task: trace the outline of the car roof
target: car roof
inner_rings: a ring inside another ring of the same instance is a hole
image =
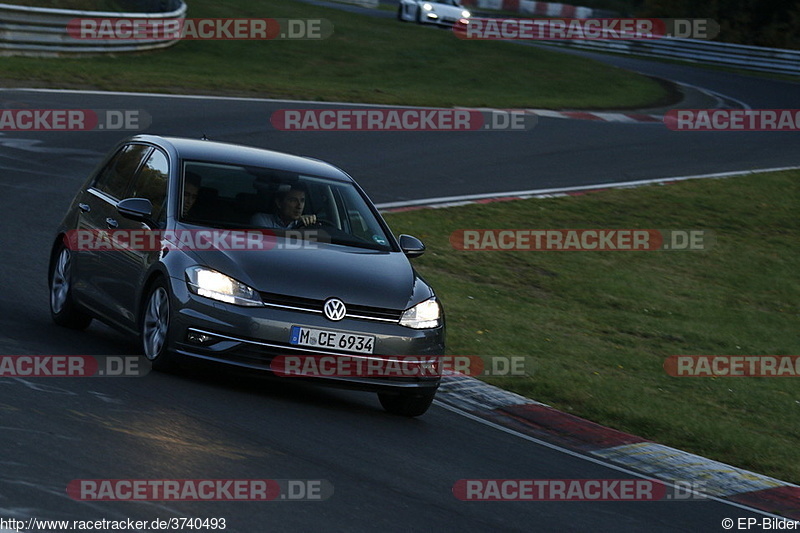
[[[226,163],[247,166],[254,166],[349,181],[353,181],[351,177],[335,166],[320,160],[259,148],[229,143],[207,140],[165,136],[147,135],[137,135],[130,138],[126,142],[142,141],[158,145],[170,151],[174,151],[180,159]]]

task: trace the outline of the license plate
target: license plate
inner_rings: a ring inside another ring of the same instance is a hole
[[[375,341],[375,336],[357,334],[335,331],[310,328],[298,326],[292,326],[291,331],[290,344],[300,346],[308,346],[312,347],[339,350],[345,350],[350,352],[363,353],[373,353]]]

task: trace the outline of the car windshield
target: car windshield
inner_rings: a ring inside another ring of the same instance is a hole
[[[300,234],[337,244],[384,251],[391,251],[390,240],[365,200],[352,183],[278,170],[199,161],[185,161],[182,170],[182,202],[180,208],[181,220],[191,224],[215,228],[270,229],[279,234],[287,229],[298,230]]]

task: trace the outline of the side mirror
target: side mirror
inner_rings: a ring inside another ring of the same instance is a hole
[[[409,258],[413,258],[421,256],[425,251],[425,245],[418,238],[405,234],[399,235],[399,242],[402,252]]]
[[[152,214],[152,204],[149,199],[141,198],[128,198],[121,201],[117,204],[117,212],[126,218],[136,221],[148,223]]]

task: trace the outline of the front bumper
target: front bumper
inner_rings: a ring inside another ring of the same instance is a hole
[[[459,13],[459,15],[437,13],[432,11],[426,11],[422,10],[420,14],[420,19],[423,23],[434,24],[441,26],[452,27],[462,18]]]
[[[336,323],[316,314],[299,311],[265,307],[242,307],[215,301],[190,293],[182,280],[173,280],[173,307],[175,312],[170,335],[170,348],[178,354],[266,372],[285,379],[300,379],[330,385],[377,392],[415,389],[436,390],[442,377],[430,365],[444,354],[445,329],[443,325],[434,329],[417,330],[392,323],[347,318]],[[289,342],[293,325],[375,336],[374,353],[368,354],[293,345]],[[404,365],[398,372],[364,371],[378,368],[377,364],[380,359],[400,360]],[[330,372],[331,365],[321,366],[303,364],[311,358],[319,358],[336,366],[338,371]],[[282,371],[287,360],[295,361],[294,369],[304,370],[290,373]]]

